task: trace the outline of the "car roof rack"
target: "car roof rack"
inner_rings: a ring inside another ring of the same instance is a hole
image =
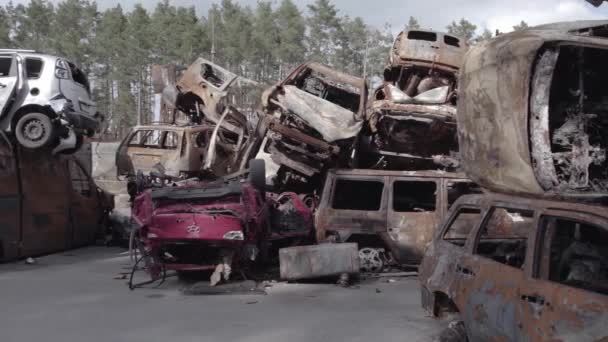
[[[5,52],[24,52],[33,53],[37,53],[37,51],[36,50],[24,49],[0,49],[0,53]]]

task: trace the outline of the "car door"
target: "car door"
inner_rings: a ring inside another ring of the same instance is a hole
[[[520,291],[520,310],[522,317],[521,321],[528,340],[543,341],[603,341],[608,339],[608,330],[606,326],[608,307],[608,221],[595,215],[562,210],[546,210],[540,217],[538,226],[537,247],[534,253],[534,262],[533,276]]]
[[[8,111],[14,101],[17,84],[19,80],[19,76],[17,65],[18,63],[16,54],[0,54],[0,118],[3,118]]]
[[[473,233],[481,221],[483,213],[482,207],[477,204],[465,203],[456,205],[430,245],[419,268],[419,276],[423,281],[423,295],[423,305],[434,315],[438,315],[437,305],[425,305],[424,298],[435,297],[434,304],[438,301],[439,293],[450,298],[458,308],[463,309],[465,304],[468,293],[467,283],[471,281],[472,275],[461,267],[461,262],[470,252],[471,241],[473,237]]]
[[[390,181],[389,202],[387,213],[387,227],[388,241],[392,244],[391,249],[394,257],[402,264],[417,264],[421,260],[427,245],[432,239],[440,222],[442,211],[441,205],[442,201],[441,182],[440,178],[395,177]]]
[[[530,263],[526,261],[527,249],[534,245],[533,239],[529,239],[535,229],[535,210],[510,204],[506,205],[498,204],[491,207],[475,235],[472,248],[472,253],[463,257],[456,270],[466,275],[469,280],[465,286],[468,290],[465,306],[466,310],[461,312],[469,339],[473,341],[485,341],[495,339],[509,341],[517,341],[524,340],[525,333],[519,310],[521,291],[526,291],[526,274]]]
[[[79,246],[91,243],[95,239],[99,226],[100,210],[101,210],[97,192],[95,185],[90,177],[79,163],[75,159],[69,158],[66,162],[67,171],[68,171],[70,183],[70,209],[72,246]]]
[[[62,95],[71,100],[75,107],[74,109],[79,112],[92,116],[96,114],[96,104],[92,101],[90,93],[90,86],[87,78],[84,72],[74,65],[73,63],[61,60],[57,63],[64,68],[67,67],[70,71],[70,76],[67,78],[60,78],[59,81],[60,88]]]
[[[379,176],[337,175],[328,180],[328,187],[321,199],[320,209],[317,215],[317,226],[322,227],[318,232],[318,240],[323,240],[333,233],[339,235],[338,240],[343,242],[348,240],[352,234],[362,234],[366,235],[377,234],[386,234],[386,221],[387,191],[385,187],[389,177]]]
[[[134,132],[130,138],[126,145],[126,154],[132,165],[134,174],[139,170],[147,174],[150,172],[156,164],[164,165],[166,160],[170,159],[170,155],[176,150],[167,150],[162,148],[161,144],[165,131],[154,129],[142,129]]]
[[[64,249],[70,245],[69,226],[70,228],[69,213],[70,199],[68,177],[63,161],[60,157],[23,148],[19,148],[18,152],[22,191],[22,252],[21,256],[26,256],[52,252]]]
[[[16,155],[15,154],[9,140],[3,132],[0,132],[0,261],[13,259],[18,257],[21,228],[20,211],[21,213],[21,198]]]

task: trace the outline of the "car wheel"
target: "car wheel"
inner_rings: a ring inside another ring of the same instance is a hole
[[[443,330],[440,334],[438,339],[435,341],[442,342],[467,342],[468,340],[465,326],[463,321],[459,320],[457,321],[453,321],[449,323],[448,327]]]
[[[254,187],[264,193],[265,191],[266,185],[265,162],[261,159],[254,159],[249,162],[249,180]]]
[[[55,134],[55,130],[50,118],[46,115],[41,113],[28,113],[19,119],[15,128],[15,135],[19,143],[26,148],[31,149],[38,149],[50,145],[54,138]]]

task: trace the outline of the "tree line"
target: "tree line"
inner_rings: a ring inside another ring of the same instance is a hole
[[[318,61],[350,74],[362,76],[365,71],[370,76],[381,74],[393,40],[392,29],[388,24],[381,28],[371,27],[361,17],[352,18],[341,13],[330,0],[317,0],[301,9],[291,0],[280,0],[276,5],[269,1],[259,1],[255,7],[243,6],[232,0],[223,0],[212,5],[206,15],[198,16],[194,7],[173,6],[169,0],[161,0],[151,12],[138,4],[130,11],[125,11],[120,5],[100,11],[93,0],[67,0],[54,4],[46,0],[31,0],[26,4],[0,6],[0,48],[34,49],[41,52],[63,56],[77,63],[89,76],[99,111],[109,118],[109,134],[118,139],[140,117],[146,122],[151,120],[152,95],[150,73],[150,65],[171,63],[184,68],[200,55],[240,75],[262,83],[271,84],[286,76],[290,69],[307,60]],[[492,33],[487,31],[476,37],[476,26],[464,18],[445,27],[447,31],[462,36],[472,43],[492,37]],[[405,26],[406,30],[420,28],[417,19],[411,16]]]

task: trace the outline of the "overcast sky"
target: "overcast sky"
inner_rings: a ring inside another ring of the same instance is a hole
[[[360,16],[369,24],[380,28],[386,23],[391,24],[393,32],[398,32],[410,16],[416,17],[424,28],[442,30],[453,20],[457,20],[463,17],[477,25],[480,32],[484,28],[506,32],[511,30],[512,26],[524,20],[531,25],[560,21],[591,19],[608,19],[608,2],[599,8],[594,7],[583,0],[404,0],[332,0],[340,14],[353,17]],[[141,3],[147,8],[151,10],[156,6],[157,0],[97,0],[100,9],[112,7],[119,3],[128,11],[137,3]],[[173,4],[183,6],[196,6],[198,14],[205,14],[211,4],[220,0],[172,0]],[[258,0],[234,0],[244,5],[255,6]],[[314,0],[294,0],[302,9]],[[13,0],[14,3],[27,3],[29,0]],[[9,0],[0,0],[0,4],[6,4]],[[59,0],[50,0],[55,4]],[[273,0],[277,4],[280,0]]]

